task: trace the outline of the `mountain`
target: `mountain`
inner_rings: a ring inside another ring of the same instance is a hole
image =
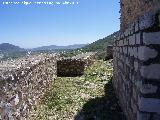
[[[52,45],[48,46],[44,46],[32,49],[33,51],[46,50],[58,50],[63,49],[61,50],[71,49],[75,49],[84,47],[86,44],[73,44],[75,45],[61,46]]]
[[[116,36],[118,35],[118,32],[114,32],[114,33],[102,39],[100,39],[90,44],[85,46],[86,47],[81,48],[84,49],[82,50],[87,52],[90,51],[96,51],[94,52],[106,51],[106,49],[108,45],[112,45]]]
[[[2,60],[13,59],[25,56],[27,52],[25,49],[21,48],[18,46],[13,45],[8,43],[4,43],[0,44],[0,62]]]
[[[102,39],[100,39],[82,48],[82,51],[85,52],[97,52],[98,58],[101,59],[105,59],[106,53],[107,51],[106,50],[108,45],[113,45],[114,41],[114,40],[118,34],[118,30],[117,32],[115,32],[112,34]]]
[[[13,45],[8,43],[4,43],[0,44],[0,52],[16,52],[25,51],[25,49],[21,48],[18,46]]]
[[[39,52],[45,51],[43,52],[52,51],[50,52],[56,51],[61,52],[62,55],[66,57],[70,57],[81,53],[84,52],[97,52],[98,57],[101,59],[103,59],[104,58],[106,53],[106,49],[108,45],[112,45],[116,36],[118,35],[118,31],[104,38],[98,40],[90,44],[79,44],[64,46],[58,46],[54,45],[38,47],[39,48],[28,49],[29,50],[30,50],[34,52],[37,52],[41,51]],[[2,43],[4,44],[0,44],[0,53],[6,52],[7,54],[10,53],[10,54],[6,56],[20,56],[21,54],[24,55],[27,53],[22,51],[28,51],[27,50],[26,48],[26,50],[14,45],[7,43]],[[12,54],[16,52],[17,52],[16,54],[18,53],[18,55]],[[63,51],[65,50],[66,52]],[[21,50],[22,52],[20,53]]]
[[[106,50],[108,45],[112,45],[114,41],[114,40],[118,34],[118,30],[117,32],[115,32],[112,34],[104,38],[100,39],[96,41],[81,48],[82,49],[71,50],[65,53],[62,53],[63,56],[67,57],[71,57],[75,55],[79,54],[83,52],[97,52],[97,54],[100,59],[104,59],[106,54]]]

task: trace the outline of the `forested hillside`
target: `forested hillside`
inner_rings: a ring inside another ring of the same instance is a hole
[[[115,38],[118,33],[119,32],[116,32],[102,39],[100,39],[88,45],[83,48],[84,51],[105,51],[106,50],[106,46],[108,45],[112,45]]]

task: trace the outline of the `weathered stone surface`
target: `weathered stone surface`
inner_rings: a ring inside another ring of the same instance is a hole
[[[142,33],[137,33],[136,36],[136,44],[139,45],[141,44],[141,35],[140,34]]]
[[[120,44],[115,44],[114,49],[114,63],[114,77],[113,84],[118,97],[122,108],[128,120],[158,120],[159,116],[159,113],[155,115],[157,117],[153,117],[153,113],[160,111],[159,101],[160,99],[158,98],[159,94],[160,85],[160,73],[159,48],[158,48],[160,41],[159,25],[160,21],[157,17],[160,13],[159,14],[160,8],[160,2],[157,0],[148,1],[138,0],[135,1],[131,0],[121,0],[121,28],[119,38],[115,42]],[[143,98],[142,96],[147,96],[147,98]],[[142,97],[140,100],[137,98]],[[120,42],[123,41],[123,44]]]
[[[71,58],[62,58],[57,61],[57,75],[60,76],[80,76],[84,74],[84,72],[85,68],[93,64],[96,58],[96,53],[92,52],[90,52],[88,53],[80,54]]]
[[[139,18],[140,19],[139,26],[140,30],[143,30],[153,26],[155,21],[155,20],[152,14],[150,13],[145,13],[144,15]]]
[[[154,44],[160,44],[160,32],[154,32],[146,33],[147,32],[143,33],[143,43],[147,45]]]
[[[135,34],[131,36],[129,38],[129,45],[135,45]]]
[[[140,23],[141,28],[148,27],[149,24],[150,26],[150,23],[148,17],[149,16],[151,15],[146,15],[146,10],[147,12],[153,10],[158,7],[159,7],[160,3],[159,4],[159,0],[133,0],[135,1],[131,0],[122,0],[120,1],[121,7],[121,11],[120,9],[121,15],[121,28],[122,30],[126,29],[129,25],[132,25],[130,24],[135,22],[133,21],[136,21],[139,16],[143,16],[141,20],[142,22]],[[136,29],[137,27],[136,31],[138,31],[139,30],[137,26]]]
[[[133,47],[133,54],[135,58],[138,58],[138,47]]]
[[[151,48],[144,46],[142,46],[138,48],[138,59],[146,61],[147,60],[151,58],[155,58],[158,54],[158,53],[155,49],[151,49]]]
[[[157,92],[158,88],[159,87],[149,84],[143,84],[140,88],[142,94],[152,94]]]
[[[139,30],[139,20],[135,20],[135,32],[138,32]]]
[[[138,104],[139,108],[140,111],[147,112],[151,112],[160,113],[160,99],[150,98],[145,98],[141,97],[139,100]]]
[[[0,119],[5,120],[7,119],[12,120],[25,120],[32,109],[36,108],[36,106],[40,100],[41,98],[50,86],[51,84],[57,76],[57,70],[63,71],[64,68],[68,68],[63,72],[69,71],[68,74],[74,74],[69,72],[71,72],[71,71],[75,73],[76,70],[78,72],[75,74],[83,73],[85,68],[89,66],[93,63],[96,58],[96,53],[84,53],[86,54],[81,54],[76,56],[69,59],[65,59],[59,58],[60,56],[56,54],[43,54],[26,56],[26,57],[14,60],[8,61],[1,61],[0,68]],[[74,70],[69,69],[74,67]]]
[[[134,67],[135,71],[138,71],[138,62],[136,61],[134,61]]]
[[[160,116],[160,105],[159,92],[160,88],[159,83],[160,85],[160,55],[159,51],[160,39],[160,4],[159,0],[120,0],[121,8],[121,27],[120,31],[119,36],[115,42],[116,43],[120,40],[124,42],[116,45],[115,43],[114,50],[114,65],[114,69],[113,84],[118,97],[122,108],[128,120],[159,120]],[[142,98],[146,96],[148,98]]]
[[[1,111],[0,113],[0,117],[2,120],[4,119],[17,120],[17,119],[21,120],[26,119],[29,112],[33,107],[37,104],[41,97],[47,89],[52,81],[56,78],[56,61],[58,57],[56,54],[40,54],[42,55],[37,55],[29,56],[15,60],[1,62],[0,67],[0,107]]]
[[[160,79],[160,70],[159,72],[160,68],[160,64],[151,64],[153,65],[146,66],[142,66],[140,70],[141,74],[144,78],[151,79]]]
[[[123,46],[124,44],[123,45],[123,40],[120,40],[119,42],[119,46]]]

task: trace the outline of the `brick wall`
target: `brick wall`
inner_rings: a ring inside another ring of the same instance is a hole
[[[122,29],[114,43],[114,56],[113,54],[114,60],[114,76],[113,83],[122,108],[128,120],[160,120],[160,15],[158,7],[156,9],[148,11],[145,8],[141,15],[137,14],[134,16],[134,20],[130,23],[126,29]],[[146,0],[137,0],[135,1],[131,0],[128,1],[122,0],[121,7],[127,7],[130,1],[130,4],[133,5],[143,1],[143,2]],[[122,13],[121,23],[123,28],[126,21],[124,13]],[[137,5],[137,9],[141,7],[145,7]],[[133,16],[128,15],[128,22],[131,16]],[[154,3],[157,0],[153,0]]]

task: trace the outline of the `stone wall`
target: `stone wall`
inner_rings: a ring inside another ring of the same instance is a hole
[[[135,0],[136,1],[130,0],[121,0],[122,16],[121,21],[122,27],[118,37],[114,43],[114,75],[113,82],[115,90],[120,101],[120,104],[128,120],[160,120],[160,14],[159,9],[160,11],[160,6],[153,10],[153,9],[146,10],[142,3],[149,1],[148,2],[149,4],[145,6],[150,6],[151,1],[153,3],[157,1],[157,6],[160,2],[156,0]],[[124,12],[130,3],[131,8],[131,14],[137,11],[143,10],[141,14],[130,15],[126,16],[128,14]],[[124,31],[123,27],[126,25],[126,19],[128,24],[128,22],[132,21]],[[135,4],[138,6],[134,8]],[[135,19],[132,20],[132,16]]]
[[[112,45],[108,45],[107,48],[105,60],[113,59],[113,46]]]
[[[130,23],[134,22],[137,18],[141,16],[147,12],[152,10],[153,11],[157,11],[157,10],[160,5],[160,1],[158,0],[120,0],[121,8],[120,13],[121,11],[121,31],[123,28],[123,30],[130,25]]]
[[[58,56],[54,54],[50,55],[44,54],[40,54],[42,55],[28,56],[25,58],[21,58],[17,60],[8,61],[2,62],[0,64],[0,119],[5,120],[23,120],[27,119],[27,115],[31,109],[33,109],[35,105],[36,105],[43,94],[47,89],[52,81],[56,78],[56,71],[57,67],[56,62]]]
[[[70,58],[66,59],[62,59],[57,61],[57,76],[62,77],[70,77],[79,76],[83,75],[85,67],[85,62],[80,59],[73,59]]]
[[[61,59],[57,61],[57,76],[68,76],[66,77],[80,76],[84,74],[84,72],[85,68],[89,66],[94,63],[94,62],[96,58],[96,53],[92,52],[90,52],[88,53],[80,54],[71,58],[61,58]]]

